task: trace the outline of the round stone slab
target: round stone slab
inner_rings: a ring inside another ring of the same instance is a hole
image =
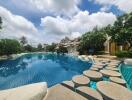
[[[109,65],[106,67],[117,68],[117,66]]]
[[[87,76],[79,75],[77,75],[73,77],[72,80],[73,82],[79,85],[88,85],[90,82],[89,78],[85,77]]]
[[[100,70],[99,69],[95,67],[91,67],[90,70],[96,71]]]
[[[113,63],[109,63],[108,66],[118,66],[118,64]]]
[[[90,100],[103,100],[103,98],[100,93],[96,91],[97,90],[84,86],[80,86],[82,87],[78,87],[76,91],[83,95],[87,95],[87,98]]]
[[[116,71],[120,71],[119,70],[118,68],[109,67],[105,67],[105,69]]]
[[[89,70],[85,71],[84,70],[83,74],[88,77],[91,79],[89,80],[97,81],[102,80],[102,76],[103,76],[100,72]]]
[[[120,73],[115,71],[103,69],[104,70],[100,70],[100,71],[104,76],[111,77],[120,77],[122,75]]]
[[[66,85],[66,86],[74,88],[74,83],[71,81],[63,81],[62,84]]]
[[[97,83],[97,89],[103,96],[106,100],[132,100],[132,92],[131,92],[126,88],[124,86],[111,82],[105,81],[101,81]]]
[[[104,67],[100,65],[93,65],[92,67],[96,68],[101,69]]]
[[[110,77],[110,81],[115,82],[113,83],[117,83],[124,86],[126,85],[126,81],[120,78],[116,77]]]

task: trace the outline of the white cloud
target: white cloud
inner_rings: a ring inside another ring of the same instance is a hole
[[[32,38],[35,36],[34,35],[37,31],[36,27],[32,24],[34,23],[32,23],[26,19],[24,17],[12,14],[12,13],[5,8],[4,8],[0,6],[0,16],[2,17],[3,27],[3,28],[0,35],[1,35],[1,38],[15,38],[17,39],[21,37],[21,36],[25,36],[29,39],[36,40]]]
[[[96,3],[104,6],[102,9],[107,6],[113,5],[118,7],[117,8],[121,10],[121,11],[128,12],[126,13],[132,12],[132,0],[91,0],[89,1],[94,1]]]
[[[26,8],[36,10],[34,11],[39,10],[47,13],[51,13],[55,15],[65,15],[69,17],[78,12],[79,10],[78,5],[79,5],[81,1],[79,0],[13,0],[14,4],[16,4],[17,7],[19,5],[16,3],[21,3],[20,7],[21,6],[26,7]]]
[[[72,38],[75,37],[77,37],[88,31],[91,31],[94,27],[98,26],[99,27],[104,27],[108,25],[109,24],[113,24],[116,19],[116,16],[112,13],[99,12],[91,14],[90,15],[88,11],[80,11],[79,13],[74,16],[70,19],[66,19],[61,17],[53,17],[49,16],[42,18],[41,19],[41,26],[44,27],[45,33],[45,34],[50,35],[48,34],[58,37],[58,42],[62,37],[67,36],[68,36]]]

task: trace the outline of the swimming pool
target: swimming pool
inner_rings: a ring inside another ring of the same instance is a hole
[[[132,65],[128,65],[122,64],[121,63],[120,70],[124,79],[126,80],[128,88],[131,90],[132,90]]]
[[[74,75],[82,74],[84,70],[89,69],[91,65],[91,63],[83,61],[82,61],[76,57],[68,55],[59,55],[51,53],[45,53],[39,54],[27,54],[18,58],[14,60],[10,60],[0,61],[0,90],[12,88],[28,84],[40,82],[47,82],[48,86],[49,87],[50,87],[65,80],[71,80]]]

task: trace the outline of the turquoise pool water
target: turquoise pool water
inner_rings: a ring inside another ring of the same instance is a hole
[[[28,54],[21,57],[15,60],[10,60],[0,61],[0,89],[7,89],[16,87],[28,84],[40,82],[47,82],[48,86],[49,87],[50,87],[65,80],[71,80],[74,75],[82,74],[83,71],[90,68],[91,64],[92,63],[82,61],[80,60],[76,57],[68,55],[62,55],[52,54],[48,53],[50,54]]]
[[[132,90],[132,64],[131,66],[129,65],[122,64],[120,67],[120,70],[124,79],[126,80],[128,88],[131,90]]]

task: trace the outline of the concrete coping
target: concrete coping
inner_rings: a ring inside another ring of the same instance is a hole
[[[72,80],[73,82],[79,85],[88,85],[90,83],[90,79],[88,77],[81,75],[77,75],[73,77]]]
[[[132,92],[128,90],[128,89],[123,86],[112,82],[105,81],[101,81],[97,83],[97,89],[103,96],[105,100],[131,100],[132,98]]]
[[[0,100],[42,100],[47,93],[47,84],[44,82],[40,83],[37,83],[23,86],[16,88],[6,90],[0,91]]]
[[[124,85],[125,87],[126,81],[120,78],[116,77],[110,77],[110,81],[114,82],[115,83],[119,83],[117,84]]]
[[[109,77],[120,77],[122,75],[120,73],[115,71],[103,69],[104,70],[100,70],[100,71],[104,76]]]
[[[75,90],[82,95],[86,96],[89,100],[103,100],[103,98],[100,93],[96,91],[96,90],[89,87],[83,86],[79,87]]]
[[[120,71],[119,70],[118,68],[109,67],[105,67],[105,69],[116,71]]]
[[[85,71],[84,70],[83,74],[88,77],[91,79],[89,80],[97,81],[102,80],[102,76],[103,76],[100,72],[89,70]]]

